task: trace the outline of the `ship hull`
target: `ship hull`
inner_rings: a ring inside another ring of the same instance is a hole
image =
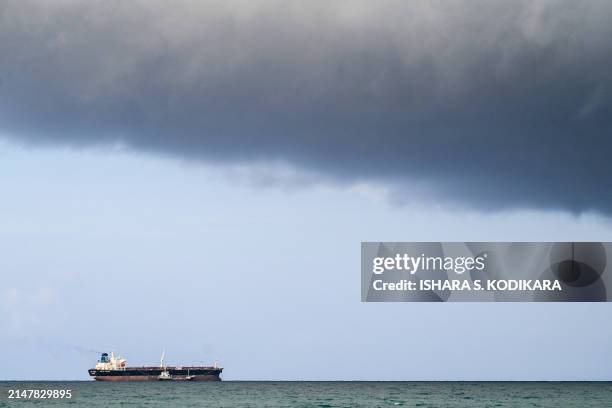
[[[132,381],[158,381],[162,371],[160,368],[150,367],[134,368],[126,367],[128,368],[117,370],[103,370],[89,369],[89,375],[97,381],[125,382]],[[189,380],[190,381],[221,381],[220,375],[223,369],[208,367],[193,367],[185,368],[167,367],[166,369],[172,378],[172,380],[179,381]]]

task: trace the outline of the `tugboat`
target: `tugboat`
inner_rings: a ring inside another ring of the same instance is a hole
[[[216,363],[212,366],[168,366],[164,365],[165,352],[162,355],[159,367],[152,366],[134,367],[127,366],[127,361],[123,358],[111,352],[109,357],[109,353],[102,353],[100,358],[94,368],[87,370],[90,376],[99,381],[221,381],[221,374],[224,368],[218,367]]]

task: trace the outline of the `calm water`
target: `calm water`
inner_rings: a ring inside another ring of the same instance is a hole
[[[154,382],[144,383],[103,383],[91,382],[0,382],[1,397],[0,406],[39,407],[53,406],[96,407],[408,407],[612,407],[612,383],[566,383],[470,382],[269,382],[167,383]],[[75,395],[72,400],[60,402],[7,400],[8,389],[23,389],[72,389]]]

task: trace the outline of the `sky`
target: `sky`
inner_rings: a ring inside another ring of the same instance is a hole
[[[275,380],[568,379],[609,379],[612,373],[610,366],[611,310],[608,304],[504,304],[360,303],[360,241],[610,240],[611,226],[609,219],[595,214],[577,216],[563,212],[519,211],[484,213],[415,200],[412,204],[392,205],[374,185],[341,186],[319,183],[293,189],[261,184],[260,178],[239,177],[235,168],[201,165],[114,149],[90,150],[20,148],[6,142],[0,149],[0,234],[2,285],[0,292],[0,347],[4,350],[2,379],[83,379],[98,357],[96,351],[114,351],[123,354],[131,364],[156,364],[163,348],[169,363],[219,362],[227,380]],[[259,169],[249,169],[248,175],[258,174]]]
[[[84,379],[100,351],[117,351],[132,364],[155,364],[164,348],[168,363],[220,362],[226,379],[289,380],[612,379],[610,308],[607,304],[373,304],[360,303],[360,241],[611,241],[610,153],[612,62],[609,45],[612,4],[598,0],[579,5],[568,1],[467,2],[265,1],[89,2],[66,0],[53,2],[0,0],[0,158],[0,326],[0,346],[5,351],[0,379]]]

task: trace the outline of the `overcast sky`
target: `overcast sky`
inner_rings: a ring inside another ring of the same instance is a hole
[[[0,1],[0,266],[3,282],[0,288],[0,345],[5,351],[0,379],[84,378],[97,357],[92,351],[119,351],[132,363],[155,363],[163,347],[171,363],[220,360],[226,379],[610,379],[611,308],[606,304],[360,304],[359,241],[611,240],[612,170],[609,159],[612,110],[611,2],[592,1],[579,5],[571,1],[463,2],[344,1],[330,2],[226,1],[43,2]]]

